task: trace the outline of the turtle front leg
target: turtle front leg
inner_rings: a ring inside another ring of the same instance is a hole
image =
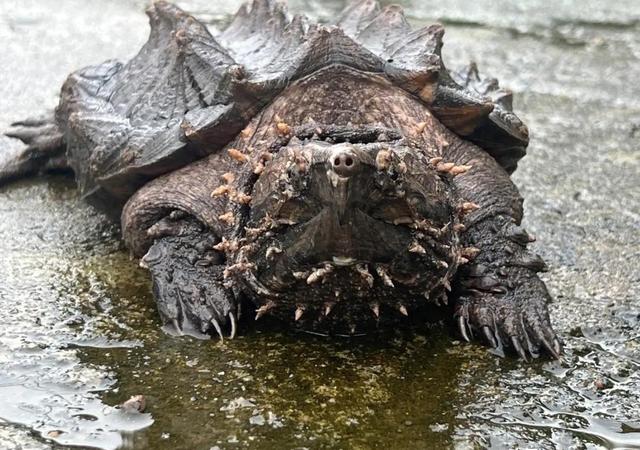
[[[174,212],[151,227],[147,233],[154,241],[146,254],[141,260],[141,265],[151,272],[153,283],[153,291],[159,313],[166,328],[180,334],[186,334],[199,338],[204,338],[217,334],[223,341],[225,334],[232,338],[236,335],[238,310],[235,296],[223,285],[224,256],[213,248],[219,239],[197,221],[178,211]]]
[[[454,177],[454,182],[461,199],[461,207],[466,213],[464,220],[465,229],[460,236],[467,249],[461,257],[470,260],[461,267],[457,276],[456,290],[455,317],[462,335],[468,341],[472,335],[479,335],[495,348],[512,348],[522,359],[527,359],[528,355],[537,356],[541,348],[557,359],[561,356],[562,346],[551,325],[547,307],[550,297],[544,284],[536,274],[546,268],[540,257],[527,251],[526,246],[533,238],[519,225],[522,218],[522,199],[507,173],[499,166],[493,158],[479,148],[466,142],[449,149],[446,159],[471,168],[464,173]]]
[[[537,356],[541,347],[554,357],[559,358],[562,351],[561,345],[551,325],[547,305],[551,299],[545,286],[536,273],[547,269],[541,257],[527,251],[526,246],[533,238],[509,216],[499,215],[487,218],[470,226],[464,236],[464,240],[477,254],[474,259],[461,269],[458,280],[459,296],[456,302],[455,314],[462,337],[468,340],[472,330],[478,333],[494,348],[511,347],[526,361],[528,355]]]

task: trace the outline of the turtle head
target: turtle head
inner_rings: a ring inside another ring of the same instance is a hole
[[[254,185],[246,234],[247,245],[241,258],[253,263],[250,278],[263,306],[298,319],[307,318],[314,323],[330,313],[335,322],[362,322],[363,316],[373,319],[387,307],[403,313],[430,298],[441,296],[456,265],[457,240],[456,225],[458,220],[449,185],[434,168],[423,154],[402,141],[359,143],[344,142],[336,143],[314,140],[302,141],[295,139],[273,156]]]

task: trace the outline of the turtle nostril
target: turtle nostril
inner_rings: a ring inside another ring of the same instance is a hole
[[[329,160],[333,170],[337,174],[342,177],[349,177],[357,172],[358,166],[358,160],[356,156],[350,152],[342,151],[338,153],[333,155]]]

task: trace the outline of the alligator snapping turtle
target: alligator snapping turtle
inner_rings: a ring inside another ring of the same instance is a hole
[[[240,9],[229,26],[214,37],[204,25],[172,4],[157,1],[148,10],[152,33],[141,51],[128,64],[110,61],[72,73],[64,84],[54,118],[19,122],[6,134],[27,144],[0,159],[0,181],[52,168],[71,167],[82,195],[102,208],[121,213],[122,236],[132,252],[151,273],[159,313],[168,329],[197,336],[236,334],[241,301],[255,305],[256,319],[267,313],[285,318],[306,329],[348,334],[398,320],[431,305],[449,305],[463,338],[479,335],[493,348],[512,348],[524,359],[543,350],[558,358],[562,347],[550,324],[547,308],[548,292],[536,273],[545,268],[542,260],[525,249],[533,238],[521,227],[522,199],[509,176],[528,145],[528,130],[512,111],[511,94],[492,79],[481,79],[474,64],[457,73],[448,72],[441,59],[443,29],[439,24],[413,30],[397,5],[381,9],[373,0],[359,0],[347,7],[333,26],[313,23],[301,16],[289,17],[281,4],[266,0],[256,0]]]

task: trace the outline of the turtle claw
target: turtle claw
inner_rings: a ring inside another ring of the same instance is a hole
[[[237,330],[237,303],[231,291],[224,287],[223,280],[224,267],[220,265],[201,265],[196,245],[204,239],[197,235],[193,237],[183,235],[181,236],[167,236],[156,240],[143,259],[152,276],[154,295],[161,318],[165,324],[172,324],[179,335],[185,334],[202,339],[217,335],[222,342],[228,328],[230,338],[235,337]]]
[[[467,320],[463,315],[459,315],[457,319],[458,324],[458,328],[463,338],[466,342],[471,342],[471,340],[467,331],[469,328],[467,321]]]
[[[465,340],[474,329],[481,330],[484,338],[490,347],[497,348],[502,341],[522,359],[526,361],[539,356],[538,352],[540,348],[555,359],[560,359],[562,352],[562,346],[551,326],[547,308],[549,297],[543,283],[535,276],[524,276],[518,272],[519,276],[509,281],[511,285],[507,292],[500,294],[488,291],[475,290],[468,295],[458,299],[457,308],[457,317],[458,327]]]
[[[557,355],[557,359],[560,359],[562,356],[563,350],[563,346],[559,339],[556,337],[555,336],[553,344],[553,348],[558,356]]]
[[[489,326],[483,326],[482,329],[485,338],[491,347],[492,348],[497,348],[498,346],[498,342],[497,342],[493,332]]]
[[[175,318],[171,320],[171,322],[174,328],[176,333],[178,336],[182,336],[183,334],[182,328],[179,323],[177,319],[176,320]]]
[[[234,339],[236,335],[237,327],[237,320],[235,315],[233,312],[229,312],[228,316],[229,318],[231,329],[229,337],[230,339]]]
[[[557,338],[554,338],[553,344],[549,343],[549,341],[543,336],[542,335],[540,339],[543,346],[548,353],[555,359],[560,359],[562,350],[560,346],[559,350],[561,351],[558,351],[559,342]]]
[[[518,337],[514,336],[511,336],[511,344],[513,348],[517,353],[521,359],[522,359],[526,362],[528,362],[528,358],[524,349]]]
[[[220,343],[224,343],[224,336],[222,332],[222,329],[219,322],[214,318],[212,318],[210,322],[216,331],[220,339]]]

